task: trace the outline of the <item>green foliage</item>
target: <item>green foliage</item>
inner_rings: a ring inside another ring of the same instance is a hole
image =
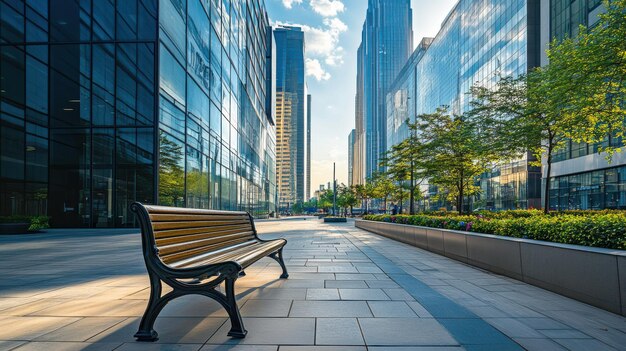
[[[553,155],[565,146],[568,140],[583,143],[602,143],[610,135],[621,137],[625,135],[626,123],[626,53],[626,0],[605,1],[606,13],[600,15],[600,21],[591,29],[581,27],[576,37],[552,42],[547,54],[551,64],[533,70],[519,77],[501,77],[493,89],[476,86],[471,91],[473,100],[471,114],[490,125],[501,126],[488,137],[502,140],[501,146],[509,144],[511,150],[530,150],[536,158],[535,165],[540,165],[542,158],[546,164],[546,173],[551,174]],[[614,152],[621,152],[621,145],[605,145],[599,149],[605,152],[609,161]],[[546,213],[550,207],[549,199],[546,195],[543,206]],[[549,192],[549,182],[545,182],[544,192]]]
[[[473,215],[460,215],[452,213],[435,215],[421,215],[407,216],[373,215],[365,216],[364,219],[368,220],[388,222],[479,233],[530,239],[569,244],[626,250],[626,212],[613,210],[599,211],[573,211],[557,212],[547,215],[538,210],[516,211],[508,211],[484,213]]]
[[[159,204],[167,206],[182,206],[184,203],[184,186],[185,182],[184,173],[184,160],[183,145],[170,140],[162,131],[160,135],[159,166]],[[189,177],[193,181],[200,178],[198,173],[198,177]]]
[[[35,217],[31,217],[31,224],[29,228],[29,231],[37,231],[49,228],[49,217],[45,216],[33,216]]]
[[[505,149],[495,142],[501,139],[485,137],[485,131],[491,128],[490,124],[482,122],[479,118],[466,115],[459,116],[449,113],[447,107],[440,107],[435,113],[419,115],[416,124],[410,124],[410,128],[419,132],[424,142],[421,155],[420,168],[423,175],[429,179],[429,184],[437,186],[442,194],[446,194],[448,200],[456,201],[457,210],[463,211],[462,204],[465,197],[478,194],[480,190],[475,181],[478,176],[487,171],[494,162],[503,160]],[[495,131],[488,134],[497,134]]]
[[[341,184],[337,190],[337,204],[340,209],[343,208],[346,213],[349,207],[350,209],[357,205],[358,201],[356,193],[354,187],[349,187],[343,184]]]
[[[318,202],[318,208],[320,208],[324,210],[324,211],[328,211],[333,205],[333,201],[334,195],[332,190],[331,189],[327,189],[320,195],[320,199]]]

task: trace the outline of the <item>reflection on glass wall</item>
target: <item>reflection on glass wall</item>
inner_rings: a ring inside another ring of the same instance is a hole
[[[268,22],[263,6],[259,1],[240,1],[160,0],[159,85],[159,133],[160,159],[158,197],[159,204],[175,206],[249,211],[258,216],[267,215],[273,207],[276,184],[274,172],[266,171],[274,166],[275,130],[265,112],[266,90],[266,26]]]
[[[451,113],[460,114],[470,109],[469,90],[476,84],[489,88],[493,87],[501,76],[518,76],[537,64],[537,53],[534,44],[538,37],[529,35],[528,24],[538,12],[538,2],[525,0],[460,0],[449,14],[435,38],[421,44],[430,44],[424,53],[420,53],[421,47],[417,49],[387,95],[387,137],[389,148],[409,136],[405,120],[417,115],[434,112],[439,106],[449,106]],[[482,193],[474,199],[467,200],[466,207],[496,210],[540,207],[540,171],[528,164],[527,155],[514,163],[501,165],[492,171],[482,175],[477,184],[481,187]],[[430,186],[426,192],[428,197],[424,202],[424,206],[434,210],[443,207],[451,208],[452,204],[445,201],[445,194],[439,194],[436,187]]]
[[[133,201],[190,207],[249,210],[258,215],[267,214],[275,199],[274,128],[265,116],[266,60],[265,32],[268,21],[261,1],[191,0],[31,0],[27,1],[0,1],[0,215],[48,215],[55,227],[127,227],[137,225],[128,208]]]
[[[0,154],[0,215],[49,215],[54,227],[122,227],[135,225],[134,217],[127,209],[132,201],[154,202],[155,180],[155,40],[157,31],[157,0],[131,0],[125,1],[103,0],[41,0],[37,1],[0,1],[0,8]]]
[[[566,176],[552,178],[550,182],[550,209],[557,210],[577,209],[584,210],[591,209],[595,210],[608,208],[609,209],[626,209],[626,166]]]

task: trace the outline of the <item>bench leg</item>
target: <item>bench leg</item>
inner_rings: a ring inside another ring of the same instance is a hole
[[[162,287],[160,279],[155,275],[150,274],[151,286],[151,293],[147,308],[141,320],[138,332],[133,336],[139,341],[154,341],[158,340],[158,333],[153,328],[156,318],[165,305],[174,298],[180,296],[180,294],[173,291],[162,297],[161,296]]]
[[[277,261],[280,265],[283,271],[283,272],[280,277],[281,278],[288,278],[289,276],[283,258],[283,248],[281,248],[278,252],[270,254],[269,257],[270,257]]]
[[[227,335],[236,338],[243,338],[247,335],[247,331],[244,327],[243,323],[236,300],[234,286],[237,276],[233,278],[226,278],[225,282],[226,298],[227,306],[224,306],[228,313],[231,323],[231,329]]]

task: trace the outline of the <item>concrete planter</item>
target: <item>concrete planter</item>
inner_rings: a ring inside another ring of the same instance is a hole
[[[356,220],[356,227],[443,255],[447,257],[528,283],[621,315],[626,316],[626,251],[596,248],[482,234],[373,221]]]
[[[0,234],[21,234],[28,233],[28,230],[31,224],[26,222],[24,223],[0,223]]]
[[[347,219],[343,217],[323,217],[324,223],[346,223],[347,221]]]

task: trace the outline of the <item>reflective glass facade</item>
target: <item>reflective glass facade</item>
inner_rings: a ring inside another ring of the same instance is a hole
[[[360,63],[362,85],[357,81],[357,99],[363,104],[362,109],[364,144],[364,155],[365,177],[371,176],[374,172],[382,170],[380,160],[387,148],[387,125],[385,105],[388,90],[413,50],[412,12],[409,0],[369,0],[367,13],[362,33],[362,42],[358,52]]]
[[[177,0],[30,0],[26,1],[0,1],[0,170],[0,215],[49,215],[54,227],[123,227],[136,225],[127,205],[134,201],[203,208],[244,209],[259,215],[268,213],[274,198],[274,130],[266,115],[266,14],[259,1]]]
[[[584,210],[591,209],[595,210],[602,209],[626,209],[626,165],[609,169],[598,170],[570,175],[555,177],[550,180],[550,208],[553,210],[558,210],[579,209]]]
[[[539,0],[460,0],[445,20],[439,32],[429,45],[427,40],[419,46],[394,84],[387,98],[387,119],[389,147],[403,140],[409,134],[404,121],[417,115],[434,112],[440,106],[449,106],[451,113],[459,114],[470,109],[469,91],[474,84],[490,87],[494,85],[499,76],[516,76],[526,72],[529,67],[535,67],[539,62]],[[482,194],[467,205],[472,208],[505,209],[536,207],[540,206],[540,170],[528,165],[527,156],[509,165],[503,165],[480,178]],[[448,203],[427,201],[423,206],[432,208],[449,207]],[[437,189],[431,186],[428,193],[430,199],[437,193]]]
[[[600,147],[612,146],[619,147],[623,146],[623,139],[609,135],[602,141],[594,144],[580,143],[572,141],[567,141],[565,147],[555,153],[550,178],[549,203],[552,210],[581,209],[626,209],[626,158],[619,154],[614,155],[611,163],[607,162],[604,154],[599,154]],[[597,23],[598,15],[605,10],[601,0],[549,0],[549,10],[550,14],[549,31],[550,38],[559,40],[576,36],[580,25],[592,27]]]
[[[353,183],[353,179],[354,157],[354,148],[355,144],[356,130],[352,129],[348,137],[348,185],[350,186],[354,185]]]
[[[307,103],[304,54],[305,50],[304,33],[299,27],[280,27],[273,30],[276,44],[276,108],[277,128],[276,133],[277,143],[277,169],[279,193],[279,208],[283,211],[289,211],[292,205],[306,201],[307,191],[307,172],[309,160],[308,147],[310,143],[309,126],[307,119],[310,113]]]

